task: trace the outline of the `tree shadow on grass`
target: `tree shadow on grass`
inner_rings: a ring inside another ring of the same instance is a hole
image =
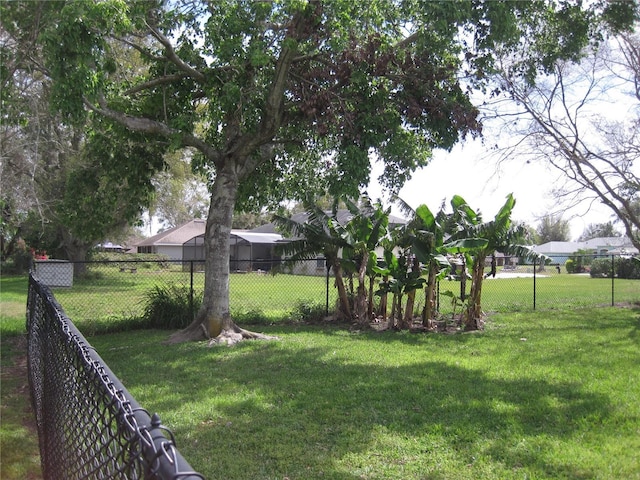
[[[491,377],[485,372],[439,361],[421,361],[409,366],[353,363],[328,347],[314,347],[293,351],[280,348],[276,343],[248,344],[237,347],[232,353],[219,349],[192,349],[180,360],[162,367],[164,380],[156,378],[149,386],[165,381],[172,395],[152,400],[154,410],[190,416],[186,426],[173,429],[177,437],[188,439],[182,453],[189,459],[188,450],[215,452],[215,460],[202,467],[210,478],[329,478],[343,480],[362,478],[437,478],[445,474],[438,465],[443,461],[465,473],[460,478],[474,478],[475,470],[488,462],[508,473],[521,470],[534,478],[587,478],[598,476],[579,465],[564,465],[554,460],[553,453],[558,441],[572,437],[587,427],[578,420],[585,417],[606,418],[610,409],[610,397],[583,391],[578,384],[525,378],[509,379]],[[136,358],[140,369],[157,369],[159,358]],[[412,467],[422,470],[411,475]]]

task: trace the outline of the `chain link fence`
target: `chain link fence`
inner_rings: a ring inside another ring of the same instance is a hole
[[[189,297],[193,317],[201,300],[204,288],[204,274],[202,261],[150,260],[66,262],[34,261],[34,268],[39,278],[54,289],[56,298],[76,325],[87,334],[144,316],[150,298],[158,288],[166,288]],[[252,270],[239,269],[247,265],[231,263],[230,294],[231,314],[236,318],[259,323],[269,323],[288,319],[302,308],[313,308],[323,314],[332,310],[338,296],[328,276],[324,261],[314,261],[293,267],[281,266],[265,271],[257,262]]]
[[[54,286],[56,298],[81,330],[90,334],[104,324],[116,325],[124,320],[143,317],[150,296],[156,288],[170,287],[189,297],[192,319],[201,298],[204,286],[204,273],[200,261],[100,261],[61,265],[68,273],[57,273],[57,280],[43,270],[56,267],[55,262],[36,262],[35,268],[41,278],[48,278],[47,283]],[[610,305],[640,301],[640,266],[634,277],[621,269],[633,266],[632,259],[611,255],[573,257],[573,273],[569,273],[567,258],[552,258],[550,263],[497,266],[495,275],[488,275],[482,286],[482,305],[485,312],[507,312]],[[300,263],[292,268],[282,264],[267,271],[258,267],[250,270],[240,270],[240,265],[231,264],[230,287],[231,315],[242,323],[271,323],[293,318],[301,310],[313,309],[326,315],[333,313],[337,299],[337,291],[322,259]],[[469,293],[471,282],[467,281],[463,292],[460,277],[449,276],[439,282],[438,310],[444,317],[459,312]],[[415,308],[418,315],[424,305],[424,292],[417,291]]]
[[[152,416],[138,405],[85,339],[76,325],[90,333],[96,322],[121,322],[125,319],[143,316],[149,293],[162,285],[178,286],[188,293],[193,315],[204,285],[204,274],[196,261],[105,261],[76,263],[48,261],[34,263],[35,276],[30,274],[27,322],[30,383],[39,436],[44,477],[50,479],[196,479],[204,477],[192,470],[176,449],[173,437],[156,416]],[[640,303],[640,265],[622,257],[609,256],[597,258],[591,257],[572,257],[571,275],[565,258],[542,265],[499,266],[483,283],[482,303],[485,311],[507,312],[574,307],[606,306],[621,303]],[[338,295],[323,261],[315,260],[295,267],[280,266],[271,270],[241,271],[231,266],[230,291],[232,315],[261,318],[274,322],[289,318],[302,307],[314,306],[328,313],[333,312]],[[471,284],[451,276],[438,284],[438,310],[444,318],[460,313]],[[416,294],[415,310],[418,315],[424,305],[424,293]]]
[[[27,311],[28,373],[39,438],[43,478],[55,480],[94,479],[122,479],[187,480],[204,479],[202,475],[194,471],[176,449],[173,436],[161,423],[157,415],[150,416],[131,396],[69,319],[54,298],[49,288],[30,275]]]

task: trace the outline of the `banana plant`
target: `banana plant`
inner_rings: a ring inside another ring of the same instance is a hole
[[[326,212],[314,202],[308,201],[304,203],[308,218],[303,223],[279,216],[274,216],[274,222],[292,232],[297,238],[279,248],[280,252],[290,256],[287,261],[292,262],[308,259],[322,252],[333,269],[338,290],[342,314],[350,320],[354,320],[363,325],[368,325],[371,319],[369,313],[368,290],[366,283],[367,273],[373,273],[371,268],[376,262],[375,249],[387,232],[389,210],[384,210],[379,203],[373,204],[367,196],[361,198],[359,203],[348,198],[341,199],[351,215],[348,221],[338,219],[337,209],[338,201],[334,201],[334,206],[331,213]],[[345,275],[355,275],[357,280],[357,290],[347,289],[344,279]]]
[[[425,306],[422,313],[422,322],[424,327],[430,327],[436,312],[436,288],[438,280],[445,275],[450,265],[448,255],[472,251],[485,245],[487,241],[477,238],[468,238],[461,235],[456,238],[450,237],[448,231],[452,223],[449,215],[441,208],[435,216],[426,205],[421,205],[414,211],[406,203],[399,200],[402,209],[412,217],[406,228],[406,237],[412,252],[422,265],[427,275],[425,293]]]
[[[337,228],[340,224],[337,218],[338,202],[334,202],[331,212],[325,212],[315,201],[308,200],[303,203],[307,216],[304,221],[297,221],[291,218],[280,215],[273,215],[273,222],[294,238],[288,242],[277,246],[277,251],[286,257],[286,263],[292,264],[316,258],[318,254],[323,254],[329,267],[332,268],[339,299],[339,308],[337,315],[351,320],[352,316],[351,304],[344,280],[341,251],[349,246],[340,234],[341,229]]]
[[[453,216],[455,235],[459,237],[472,237],[483,240],[484,243],[473,250],[473,264],[471,289],[464,318],[465,330],[475,330],[481,328],[482,311],[481,298],[484,275],[485,261],[488,256],[494,255],[496,251],[529,259],[547,258],[535,252],[528,246],[521,243],[527,233],[523,226],[513,224],[511,217],[516,202],[512,194],[508,194],[505,202],[493,220],[488,222],[483,222],[480,213],[473,210],[461,196],[455,196],[451,203],[454,210]],[[495,276],[495,265],[491,271]]]
[[[359,204],[349,199],[343,200],[352,217],[343,227],[336,224],[334,228],[348,247],[343,249],[343,261],[348,263],[351,269],[355,273],[357,281],[357,287],[355,292],[353,313],[356,321],[363,326],[368,325],[371,320],[369,304],[369,294],[371,287],[367,288],[366,280],[375,274],[373,267],[377,262],[376,248],[387,234],[388,220],[390,209],[385,209],[378,203],[373,204],[368,197],[362,196]]]
[[[389,318],[389,326],[392,328],[403,328],[407,326],[403,319],[407,316],[403,314],[403,299],[404,295],[413,292],[424,284],[424,278],[414,278],[410,273],[409,266],[407,260],[408,257],[407,250],[402,250],[398,253],[394,252],[398,247],[397,240],[391,240],[383,243],[384,251],[384,261],[382,266],[378,265],[374,266],[373,270],[384,278],[379,284],[379,289],[375,294],[381,297],[381,310],[385,321],[387,308],[386,301],[388,294],[392,294],[392,301],[391,314]]]

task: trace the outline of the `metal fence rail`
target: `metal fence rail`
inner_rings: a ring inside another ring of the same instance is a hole
[[[194,480],[205,478],[193,470],[177,450],[172,434],[162,425],[157,415],[152,416],[137,403],[69,319],[46,286],[31,273],[29,283],[27,322],[28,350],[28,374],[38,431],[43,474],[46,479],[156,479]]]

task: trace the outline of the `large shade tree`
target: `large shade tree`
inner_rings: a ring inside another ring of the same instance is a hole
[[[2,57],[0,76],[1,119],[0,124],[0,162],[2,221],[3,254],[11,254],[11,246],[21,236],[30,246],[75,261],[76,274],[83,273],[88,250],[111,235],[121,234],[139,217],[143,205],[148,204],[153,189],[149,175],[164,167],[163,152],[165,148],[157,139],[142,132],[129,132],[120,124],[100,115],[72,124],[66,123],[60,113],[49,108],[52,84],[49,70],[44,64],[42,43],[37,40],[56,20],[56,5],[48,2],[28,4],[16,2],[0,5],[0,53]]]
[[[540,76],[535,86],[513,77],[507,60],[500,74],[502,86],[508,91],[512,105],[517,105],[510,122],[519,140],[508,154],[517,153],[513,158],[542,162],[556,171],[560,180],[554,192],[557,205],[563,209],[585,204],[584,215],[592,203],[600,203],[608,208],[636,248],[640,248],[640,217],[635,207],[640,195],[640,109],[640,34],[623,33],[587,51],[588,55],[578,64],[562,61],[557,62],[551,73]],[[520,121],[514,121],[515,114]]]
[[[397,0],[186,1],[139,1],[108,0],[59,2],[56,27],[45,34],[58,107],[68,113],[70,121],[80,119],[88,111],[110,118],[135,131],[162,137],[176,147],[191,147],[199,151],[199,165],[211,177],[211,199],[205,236],[205,292],[201,309],[194,323],[173,340],[185,340],[237,330],[229,316],[229,234],[235,207],[259,204],[299,193],[301,177],[305,189],[357,196],[359,187],[368,183],[372,153],[384,163],[383,184],[396,190],[416,169],[426,164],[433,148],[450,148],[463,134],[480,132],[477,114],[459,77],[465,74],[469,85],[481,84],[493,66],[494,50],[518,52],[518,72],[532,79],[540,68],[549,68],[557,58],[574,58],[598,26],[602,12],[607,20],[629,20],[631,5],[616,2],[613,9],[596,2],[588,10],[573,2],[421,2]],[[119,62],[121,51],[135,51],[147,68],[129,72]]]

